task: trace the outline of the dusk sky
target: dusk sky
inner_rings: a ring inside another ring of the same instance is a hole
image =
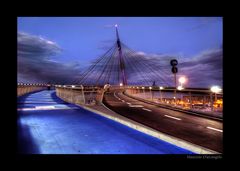
[[[121,41],[130,48],[148,55],[158,57],[160,61],[162,56],[172,56],[179,60],[179,74],[188,77],[188,87],[208,87],[212,85],[218,85],[222,86],[222,50],[223,38],[222,17],[18,17],[18,82],[41,82],[53,80],[60,83],[63,80],[70,80],[79,76],[80,72],[84,71],[93,60],[104,54],[107,49],[111,47],[116,40],[114,24],[118,24],[119,32]],[[171,69],[169,65],[169,75]]]

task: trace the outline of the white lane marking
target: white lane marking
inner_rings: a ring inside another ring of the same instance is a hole
[[[126,101],[122,100],[120,101],[124,102]]]
[[[114,97],[121,101],[121,97],[120,99],[116,94],[116,92],[114,92]]]
[[[206,127],[209,129],[221,132],[223,132],[223,130],[214,128],[212,127]]]
[[[139,105],[129,105],[129,107],[143,107],[145,106]]]
[[[114,94],[115,98],[119,99],[118,95],[117,97],[115,93],[116,93],[115,91]]]
[[[142,108],[143,110],[151,112],[152,110],[146,108]]]
[[[177,120],[182,120],[179,118],[167,115],[163,115],[166,117],[171,118]]]
[[[128,105],[131,105],[131,103],[127,102]]]

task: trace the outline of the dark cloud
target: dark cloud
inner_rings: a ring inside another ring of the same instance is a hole
[[[171,71],[170,60],[173,59],[177,59],[179,63],[178,66],[178,70],[177,77],[183,76],[187,77],[188,81],[186,87],[199,87],[208,88],[213,85],[217,85],[222,86],[222,48],[219,49],[213,49],[205,51],[194,57],[188,58],[181,58],[176,55],[158,54],[145,54],[142,52],[138,52],[146,59],[145,63],[148,63],[153,69],[159,73],[161,73],[162,77],[165,81],[163,83],[169,86],[169,85],[173,86],[173,75]],[[161,82],[151,76],[151,72],[145,73],[145,77],[152,81],[155,79],[157,84],[161,85]],[[137,76],[136,74],[135,79],[136,82],[141,82],[143,76]],[[143,72],[145,70],[142,68]]]
[[[201,53],[196,56],[187,58],[180,58],[182,57],[177,58],[179,62],[178,67],[178,77],[182,76],[186,76],[188,79],[187,85],[185,86],[192,87],[203,87],[208,88],[213,85],[217,85],[222,86],[222,68],[223,68],[222,64],[223,58],[222,49],[220,48],[218,49],[213,49],[205,51]],[[170,79],[172,75],[170,69],[166,72],[169,72]],[[168,58],[169,62],[171,58]]]
[[[203,52],[197,56],[192,58],[190,58],[182,62],[180,62],[179,67],[179,73],[187,76],[189,80],[188,82],[188,86],[193,87],[209,87],[214,84],[222,86],[222,57],[223,57],[222,53],[222,49],[214,49]]]
[[[51,57],[58,54],[62,51],[60,47],[54,42],[45,39],[41,37],[32,35],[25,33],[19,32],[18,35],[18,82],[47,82],[63,84],[64,83],[68,83],[75,79],[79,76],[79,64],[75,63],[65,64],[52,60]]]

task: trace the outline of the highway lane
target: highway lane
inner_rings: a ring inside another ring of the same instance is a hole
[[[57,97],[55,91],[49,91],[45,90],[27,95],[18,98],[18,147],[19,153],[36,154],[192,154],[192,152],[160,140],[156,138],[135,130],[119,123],[111,120],[72,104],[66,103]]]
[[[223,127],[222,122],[209,119],[197,116],[190,115],[185,113],[163,108],[136,100],[125,95],[118,91],[114,91],[105,94],[104,99],[104,104],[111,109],[121,115],[155,129],[159,131],[182,139],[187,141],[207,148],[221,153],[223,152],[223,146],[222,142],[223,134]]]

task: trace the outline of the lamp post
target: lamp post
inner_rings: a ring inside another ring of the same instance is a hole
[[[142,87],[144,96],[144,98],[146,98],[145,93],[145,87]]]
[[[182,86],[178,86],[177,90],[178,89],[180,91],[184,89]],[[181,94],[181,103],[182,101],[182,92]],[[183,107],[183,104],[182,105]]]
[[[164,88],[161,86],[159,87],[160,91],[160,95],[161,102],[162,104],[162,94],[161,90]]]
[[[85,105],[85,100],[84,89],[83,85],[80,85],[82,93],[83,104]]]
[[[211,89],[210,89],[213,94],[214,92],[215,98],[214,102],[215,101],[216,103],[217,99],[217,93],[221,92],[223,90],[218,86],[212,86]],[[211,109],[213,112],[213,101],[211,96]]]
[[[151,89],[152,91],[152,87],[149,87],[150,92],[151,96],[151,100],[153,101],[153,95]]]
[[[71,101],[74,102],[73,99],[73,90],[75,87],[75,85],[70,86],[72,87],[71,92]]]
[[[119,85],[121,90],[122,88],[123,90],[123,83],[121,83]]]
[[[182,91],[180,90],[184,89],[183,86],[183,85],[186,81],[186,77],[183,77],[183,76],[179,78],[179,80],[180,86],[178,86],[178,90]],[[181,92],[181,97],[182,107],[183,105],[183,96],[182,98],[183,94]]]

